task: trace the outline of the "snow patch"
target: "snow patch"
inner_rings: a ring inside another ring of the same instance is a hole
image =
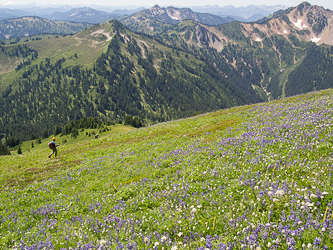
[[[289,32],[286,30],[282,31],[286,34]]]
[[[181,18],[172,16],[170,17],[174,20],[181,20],[179,19]]]
[[[302,30],[303,28],[307,28],[307,27],[304,23],[302,26],[302,19],[297,19],[297,22],[296,23],[291,20],[292,23],[298,28]]]
[[[162,9],[159,9],[151,11],[152,14],[155,15],[163,14],[165,11]]]
[[[258,37],[256,37],[255,41],[261,42],[260,41],[262,40]]]
[[[322,39],[320,38],[316,38],[315,36],[310,40],[315,43],[316,43],[320,41]]]

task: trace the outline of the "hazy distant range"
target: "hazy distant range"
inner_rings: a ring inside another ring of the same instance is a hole
[[[114,18],[118,18],[125,15],[128,16],[132,15],[146,7],[130,6],[126,6],[122,8],[109,6],[98,6],[100,5],[74,7],[65,5],[63,6],[47,6],[35,4],[28,4],[26,5],[12,5],[0,6],[0,20],[10,19],[25,16],[37,16],[52,20],[66,21],[77,21],[74,19],[70,20],[69,15],[65,14],[79,11],[86,12],[94,12],[99,11],[99,15],[104,15],[110,17],[110,19]],[[231,17],[236,20],[243,22],[249,22],[261,19],[281,9],[286,9],[288,6],[279,5],[271,6],[259,5],[261,6],[254,5],[250,5],[246,7],[236,7],[231,5],[222,7],[215,5],[208,5],[206,6],[189,6],[190,9],[196,12],[208,13],[223,17]]]

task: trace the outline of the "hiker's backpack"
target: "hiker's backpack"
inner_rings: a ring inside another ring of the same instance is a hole
[[[54,149],[53,143],[51,142],[48,143],[50,149]]]

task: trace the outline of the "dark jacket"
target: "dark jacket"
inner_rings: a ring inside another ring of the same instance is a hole
[[[53,148],[56,148],[57,146],[54,141],[49,142],[52,144]]]

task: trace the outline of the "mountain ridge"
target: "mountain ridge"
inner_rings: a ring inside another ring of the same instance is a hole
[[[4,88],[1,101],[0,122],[1,133],[18,135],[22,138],[26,138],[30,133],[51,129],[56,124],[60,125],[86,116],[99,116],[105,119],[117,120],[128,115],[138,116],[146,122],[166,121],[175,118],[185,117],[197,112],[201,113],[207,110],[214,110],[252,102],[257,102],[262,99],[255,93],[245,93],[226,78],[204,58],[197,58],[193,55],[180,51],[176,51],[164,45],[149,37],[134,33],[115,19],[102,25],[95,25],[73,36],[50,40],[59,43],[55,45],[50,58],[39,48],[51,41],[46,40],[30,42],[25,45],[26,52],[21,54],[22,47],[15,45],[10,46],[19,54],[9,54],[9,46],[3,48],[3,56],[11,55],[13,61],[21,58],[22,62],[12,73],[2,76],[0,87]],[[95,60],[91,57],[89,51],[95,52]],[[81,43],[86,46],[84,51],[80,50]],[[35,53],[32,48],[38,53],[38,58],[31,55]],[[49,102],[54,103],[55,107],[48,105]],[[86,65],[79,62],[86,60]],[[8,112],[14,109],[18,112]]]
[[[293,72],[299,74],[302,67],[303,59],[309,55],[313,56],[317,45],[332,45],[332,12],[319,6],[313,6],[307,3],[303,3],[298,6],[290,8],[284,11],[279,11],[277,15],[261,23],[248,23],[236,22],[215,26],[210,26],[187,20],[171,28],[164,35],[157,35],[161,41],[171,46],[181,47],[186,51],[202,54],[215,62],[220,71],[228,77],[237,77],[232,79],[240,87],[246,86],[247,91],[255,89],[264,96],[271,98],[279,98],[302,92],[294,92],[292,82],[288,81],[288,74]],[[314,77],[316,69],[312,67],[312,76],[308,78],[321,84],[306,87],[306,91],[325,88],[330,85],[317,80],[318,76]],[[328,56],[332,53],[324,48],[317,50],[319,57]],[[328,61],[328,68],[332,67],[332,63]],[[298,91],[304,91],[305,88],[298,88]],[[302,84],[296,81],[294,86]],[[319,67],[327,68],[324,64]]]
[[[152,8],[143,10],[127,18],[121,20],[123,24],[124,24],[132,30],[142,32],[148,34],[153,34],[157,31],[161,33],[163,30],[163,32],[167,29],[172,27],[172,25],[177,24],[187,19],[189,19],[209,25],[217,25],[230,22],[235,20],[228,18],[222,18],[222,17],[206,13],[193,12],[190,8],[176,8],[171,6],[166,8],[163,8],[155,4]],[[156,29],[156,27],[162,27],[162,29]]]
[[[182,17],[177,8],[163,9],[156,5],[148,14],[160,16],[164,18],[177,17],[179,23],[162,26],[165,31],[162,35],[155,31],[155,35],[147,36],[141,33],[131,31],[118,21],[113,20],[101,25],[95,25],[71,37],[27,43],[24,48],[9,46],[2,47],[2,56],[18,62],[16,71],[2,76],[0,87],[6,100],[23,100],[22,95],[32,89],[44,89],[39,84],[43,82],[53,90],[56,83],[61,87],[63,92],[70,95],[65,98],[61,93],[53,92],[56,98],[65,99],[69,108],[68,112],[58,119],[62,122],[90,115],[103,117],[107,119],[119,119],[128,114],[140,117],[150,122],[163,121],[188,116],[192,113],[232,106],[241,103],[260,102],[330,87],[329,79],[333,68],[331,57],[333,53],[332,47],[328,45],[319,46],[326,41],[325,35],[330,34],[331,24],[331,12],[320,7],[303,3],[298,6],[281,11],[273,17],[261,23],[249,23],[235,22],[213,26],[207,25],[191,20],[179,21]],[[2,120],[7,129],[15,127],[14,120],[20,118],[8,116]],[[52,51],[46,57],[46,52],[41,49],[53,41]],[[29,104],[23,102],[19,114],[23,116]],[[9,103],[5,102],[1,105],[10,111]],[[53,111],[43,107],[43,115]],[[52,99],[60,107],[64,110],[58,99]],[[85,51],[78,50],[78,46],[87,46]],[[166,23],[162,20],[155,22],[156,26]],[[41,93],[37,99],[47,99]],[[316,65],[311,65],[310,61],[317,61]],[[35,57],[33,49],[39,54]],[[299,76],[306,75],[306,79]],[[296,79],[303,79],[304,83]],[[92,55],[88,53],[101,53]]]

